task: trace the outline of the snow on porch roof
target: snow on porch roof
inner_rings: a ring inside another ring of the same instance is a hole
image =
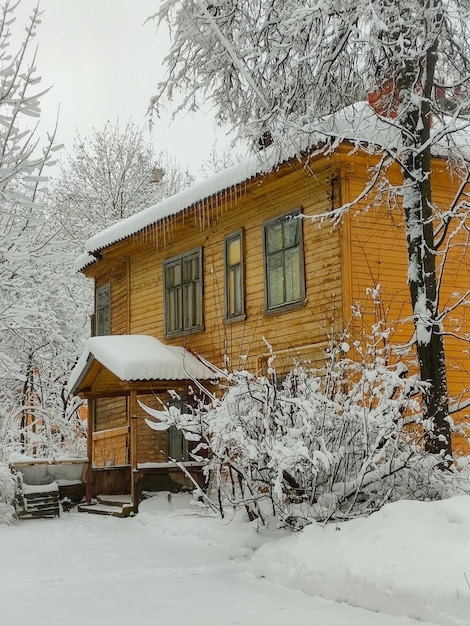
[[[142,231],[146,228],[168,218],[261,175],[272,171],[277,167],[301,154],[307,153],[318,154],[324,149],[331,153],[342,141],[371,149],[385,147],[390,151],[396,149],[399,132],[392,119],[377,115],[368,102],[362,101],[349,106],[334,114],[313,122],[310,129],[302,128],[296,135],[293,131],[285,140],[281,148],[275,144],[252,155],[247,159],[145,209],[114,224],[90,238],[85,245],[85,252],[75,261],[75,268],[78,272],[96,261],[96,255],[100,250]],[[432,133],[436,141],[432,147],[433,156],[448,158],[450,153],[464,159],[470,159],[469,148],[470,144],[469,121],[459,118],[446,118],[446,132],[440,120],[436,120],[432,128]]]
[[[190,379],[203,380],[213,380],[219,377],[221,373],[215,367],[212,369],[183,347],[178,347],[166,345],[152,336],[140,335],[117,335],[113,336],[98,336],[88,339],[83,353],[71,373],[68,385],[69,393],[75,393],[80,382],[89,369],[93,358],[115,375],[122,381],[182,380]]]

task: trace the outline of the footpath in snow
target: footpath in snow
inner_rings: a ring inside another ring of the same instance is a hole
[[[278,530],[259,530],[256,524],[204,516],[189,504],[189,496],[161,494],[143,503],[138,516],[124,520],[70,512],[52,520],[24,520],[11,526],[0,526],[0,623],[27,626],[125,625],[148,626],[163,622],[176,626],[229,626],[240,623],[244,626],[299,626],[312,623],[321,626],[402,626],[438,624],[445,626],[470,626],[470,499],[467,495],[436,503],[399,502],[388,506],[369,518],[326,527],[310,526],[294,536]]]

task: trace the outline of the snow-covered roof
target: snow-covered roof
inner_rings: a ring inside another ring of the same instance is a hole
[[[95,253],[142,230],[151,225],[175,215],[194,205],[207,199],[226,189],[229,189],[262,173],[272,170],[277,163],[276,153],[271,149],[252,155],[244,161],[199,182],[194,185],[163,200],[131,216],[116,223],[87,240],[85,246],[86,252],[79,257],[74,265],[77,271],[96,261]]]
[[[173,216],[218,194],[225,192],[258,176],[272,171],[283,163],[309,151],[319,153],[323,147],[330,153],[342,142],[351,142],[358,146],[368,146],[385,147],[389,150],[396,149],[399,133],[393,119],[378,115],[367,102],[359,102],[314,123],[310,129],[302,128],[296,135],[293,131],[284,140],[282,146],[275,145],[253,154],[245,160],[147,208],[140,212],[116,223],[90,238],[85,245],[85,252],[76,260],[75,267],[78,272],[97,260],[97,253],[107,247],[140,232],[150,226]],[[446,122],[446,132],[441,134],[443,126],[438,120],[433,125],[432,133],[436,139],[431,150],[435,156],[448,157],[451,150],[459,149],[463,157],[468,159],[470,155],[470,122],[457,118],[453,120],[449,118]]]
[[[213,380],[218,377],[217,368],[213,368],[182,347],[166,345],[152,336],[142,335],[116,335],[114,336],[98,336],[88,339],[83,353],[71,373],[68,385],[69,392],[74,393],[80,381],[89,369],[93,358],[115,375],[122,381],[182,380],[190,379],[203,380]]]

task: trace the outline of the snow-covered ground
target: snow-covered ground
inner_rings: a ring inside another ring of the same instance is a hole
[[[464,496],[433,503],[399,502],[368,518],[326,527],[310,526],[294,536],[277,530],[262,530],[237,518],[230,520],[204,516],[189,504],[189,496],[161,494],[143,503],[138,517],[121,519],[80,514],[74,511],[52,520],[24,520],[10,526],[0,525],[0,623],[21,626],[127,625],[220,626],[275,626],[315,624],[319,626],[409,626],[416,624],[470,625],[470,497]]]

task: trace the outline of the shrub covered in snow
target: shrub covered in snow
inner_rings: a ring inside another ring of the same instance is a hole
[[[212,485],[211,493],[220,509],[243,504],[251,517],[263,518],[272,512],[284,523],[297,529],[314,520],[346,519],[378,510],[386,502],[399,499],[441,498],[443,491],[441,459],[425,453],[422,443],[423,429],[419,419],[420,406],[416,398],[422,385],[416,376],[409,376],[406,366],[395,359],[393,366],[376,350],[366,350],[361,358],[359,343],[355,347],[356,359],[347,358],[349,346],[342,342],[328,351],[326,369],[320,373],[298,365],[281,382],[272,367],[268,377],[255,377],[244,371],[229,375],[229,384],[223,397],[184,415],[173,409],[160,413],[157,418],[182,429],[188,439],[202,438],[195,455],[205,448],[209,450],[205,468]]]
[[[14,476],[7,465],[3,463],[0,463],[0,523],[11,523],[15,517],[15,511],[14,504],[15,498],[16,480]]]

